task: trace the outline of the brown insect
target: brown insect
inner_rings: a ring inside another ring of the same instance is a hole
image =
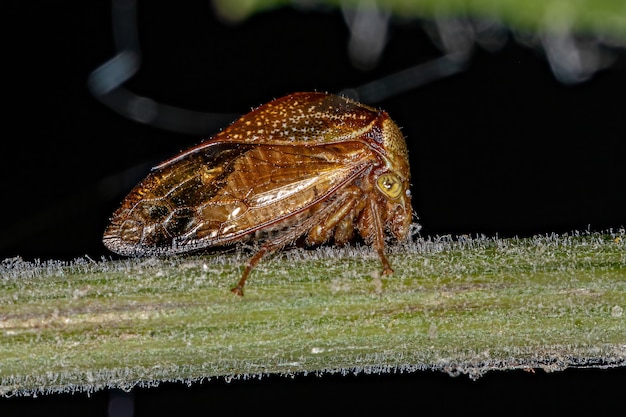
[[[298,241],[308,245],[316,245],[331,241],[337,244],[347,244],[358,233],[365,242],[376,249],[382,262],[383,274],[387,275],[393,272],[384,252],[386,232],[398,240],[407,239],[412,218],[408,154],[404,137],[387,113],[339,96],[322,93],[296,93],[272,101],[253,110],[213,137],[155,167],[149,175],[129,193],[113,216],[103,238],[106,247],[120,255],[171,255],[251,241],[261,243],[260,249],[250,258],[237,285],[231,290],[239,296],[251,271],[263,256]]]

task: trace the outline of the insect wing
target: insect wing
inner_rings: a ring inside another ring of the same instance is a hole
[[[104,236],[105,245],[115,252],[127,255],[135,255],[151,253],[171,254],[236,242],[258,230],[283,227],[282,222],[322,200],[329,198],[336,191],[368,168],[374,155],[368,147],[357,141],[310,146],[302,145],[261,145],[217,141],[196,149],[157,168],[128,195],[114,216]]]

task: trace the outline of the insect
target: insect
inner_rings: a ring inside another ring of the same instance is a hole
[[[382,261],[382,273],[389,276],[393,271],[385,255],[385,235],[402,241],[408,237],[412,218],[408,153],[404,137],[387,113],[337,95],[305,91],[278,98],[251,111],[211,138],[160,164],[128,194],[112,217],[102,239],[106,247],[116,253],[129,256],[178,254],[246,242],[259,243],[260,248],[247,262],[240,280],[231,291],[241,296],[250,272],[264,256],[298,242],[307,245],[318,245],[330,242],[341,246],[359,235],[365,243],[374,247]]]

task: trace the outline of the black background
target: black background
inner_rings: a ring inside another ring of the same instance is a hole
[[[556,81],[541,54],[510,40],[497,53],[476,49],[467,71],[376,103],[401,126],[409,144],[413,179],[414,207],[420,218],[423,236],[475,234],[504,237],[625,227],[626,195],[624,183],[626,64],[623,49],[615,63],[588,82],[568,87]],[[2,203],[0,222],[0,259],[19,255],[27,260],[110,256],[100,241],[107,220],[127,192],[155,164],[196,143],[224,126],[196,135],[169,132],[127,120],[96,101],[87,90],[88,74],[115,54],[108,1],[8,2],[3,50],[3,139],[1,147]],[[346,52],[349,31],[340,13],[333,11],[283,9],[260,14],[236,25],[218,21],[207,1],[179,6],[141,2],[138,23],[143,59],[140,70],[125,86],[136,93],[167,104],[203,112],[241,114],[269,100],[296,91],[341,91],[440,56],[417,20],[394,20],[380,64],[366,72],[353,67]],[[435,373],[394,376],[268,378],[259,382],[207,383],[190,388],[174,384],[134,392],[138,416],[162,401],[161,411],[172,410],[186,403],[253,411],[255,400],[261,409],[307,403],[305,412],[328,412],[333,398],[341,409],[366,413],[385,408],[398,410],[407,404],[414,410],[431,410],[431,414],[494,409],[522,415],[533,410],[569,410],[610,406],[624,371],[572,371],[556,374],[510,372],[491,374],[476,382]],[[43,411],[67,408],[103,415],[112,392],[104,391],[90,397],[82,395],[0,400],[0,409]]]

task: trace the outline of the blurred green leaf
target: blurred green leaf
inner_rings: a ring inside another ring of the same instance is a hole
[[[600,34],[617,37],[622,39],[626,38],[626,3],[622,0],[501,0],[374,0],[263,0],[213,0],[217,12],[226,20],[235,22],[243,20],[255,14],[281,7],[292,7],[302,10],[327,10],[334,7],[377,7],[391,12],[397,17],[428,19],[460,16],[497,21],[511,28],[532,32],[569,29],[585,33]]]

